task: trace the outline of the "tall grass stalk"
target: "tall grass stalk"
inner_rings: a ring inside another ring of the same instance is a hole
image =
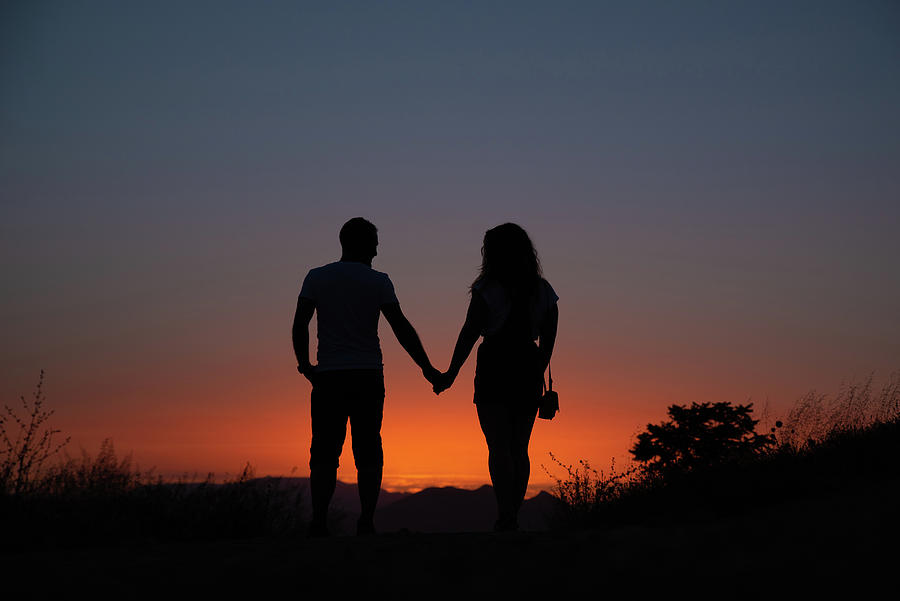
[[[833,436],[866,429],[880,423],[887,423],[900,419],[900,371],[894,371],[880,389],[874,385],[874,373],[861,381],[845,383],[833,396],[812,390],[800,398],[785,418],[783,427],[776,432],[778,447],[784,449],[803,450],[821,443]]]

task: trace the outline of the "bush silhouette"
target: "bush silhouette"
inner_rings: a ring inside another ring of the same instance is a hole
[[[758,421],[751,418],[752,404],[734,406],[729,402],[713,403],[693,403],[690,407],[672,404],[668,409],[669,420],[656,425],[648,424],[647,431],[640,434],[630,453],[652,473],[664,473],[710,466],[725,459],[757,455],[775,445],[775,437],[770,434],[759,434],[754,431]]]

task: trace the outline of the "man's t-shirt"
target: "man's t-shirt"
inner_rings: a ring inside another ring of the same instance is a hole
[[[318,370],[325,371],[348,369],[381,369],[383,364],[378,333],[378,322],[382,305],[398,302],[393,285],[387,274],[379,272],[360,262],[340,261],[310,270],[303,282],[299,296],[313,301],[316,307],[318,344],[317,353]]]

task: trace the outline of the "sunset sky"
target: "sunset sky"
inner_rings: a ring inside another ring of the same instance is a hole
[[[378,225],[381,243],[374,267],[391,275],[401,304],[437,367],[446,370],[476,273],[484,230],[510,220],[527,228],[537,246],[546,276],[561,298],[559,334],[552,367],[563,410],[553,422],[538,421],[531,445],[533,485],[548,486],[549,451],[568,462],[586,459],[603,468],[626,459],[636,432],[664,418],[668,404],[707,401],[752,402],[775,420],[808,390],[836,391],[843,382],[900,368],[900,4],[891,1],[381,2],[116,2],[3,2],[0,17],[0,405],[31,393],[43,368],[51,423],[73,437],[69,453],[95,452],[106,436],[140,465],[167,474],[237,472],[248,460],[260,474],[308,475],[310,386],[297,372],[289,334],[298,291],[307,270],[339,258],[338,229],[350,217],[363,216]],[[473,356],[452,389],[437,398],[381,320],[387,394],[384,425],[386,489],[448,484],[472,487],[488,482],[487,452],[472,403]],[[338,477],[356,481],[348,443]]]

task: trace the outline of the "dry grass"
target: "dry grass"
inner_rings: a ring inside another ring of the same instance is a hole
[[[256,478],[249,463],[234,477],[226,477],[219,483],[211,472],[204,479],[184,477],[175,481],[166,481],[152,470],[142,471],[133,464],[131,456],[118,457],[111,439],[104,440],[96,457],[83,450],[78,458],[69,457],[64,448],[69,439],[57,443],[55,437],[61,432],[48,426],[48,421],[54,411],[44,408],[43,373],[30,403],[21,397],[23,413],[6,406],[0,426],[0,440],[4,441],[0,457],[0,529],[3,533],[5,549],[11,551],[29,547],[64,546],[127,540],[202,540],[272,536],[300,536],[306,532],[306,519],[303,510],[304,487],[290,481],[283,483],[280,478]],[[49,459],[56,457],[58,461],[51,465]]]
[[[880,423],[887,423],[900,418],[900,371],[891,374],[879,390],[874,385],[874,373],[861,382],[847,382],[833,395],[811,391],[798,400],[785,419],[782,427],[777,430],[776,434],[779,447],[795,450],[802,450],[822,443],[831,437],[845,433],[863,430]]]
[[[304,509],[305,488],[294,482],[283,483],[281,478],[256,478],[249,463],[238,476],[216,483],[214,473],[199,481],[188,480],[166,481],[150,472],[141,472],[131,467],[130,458],[117,459],[111,440],[106,440],[96,458],[85,453],[79,460],[70,459],[47,471],[44,477],[26,494],[0,494],[0,526],[9,550],[63,546],[80,546],[121,541],[192,540],[215,540],[263,537],[298,537],[305,536],[307,525]]]

